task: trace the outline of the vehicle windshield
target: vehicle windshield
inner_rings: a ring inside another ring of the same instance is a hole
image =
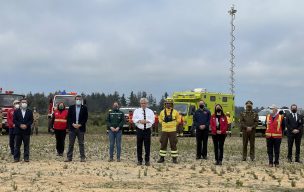
[[[75,104],[75,97],[74,95],[72,96],[55,96],[54,103],[54,107],[57,107],[58,103],[64,102],[62,103],[64,103],[66,107],[68,107]]]
[[[178,111],[180,113],[184,115],[186,115],[188,111],[188,104],[184,103],[174,103],[174,109]]]
[[[23,95],[9,94],[1,94],[0,97],[0,106],[3,107],[9,107],[13,106],[13,101],[16,100],[20,100],[25,97]]]
[[[271,113],[270,109],[265,109],[261,110],[258,114],[260,116],[266,116]]]

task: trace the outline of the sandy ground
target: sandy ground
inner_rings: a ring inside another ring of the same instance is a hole
[[[76,148],[73,162],[67,163],[63,162],[65,157],[56,157],[55,152],[54,138],[49,135],[43,135],[39,136],[33,136],[31,142],[31,159],[30,163],[21,162],[19,163],[12,163],[12,157],[8,154],[7,137],[2,135],[0,138],[1,149],[0,156],[0,191],[113,191],[214,191],[304,191],[304,165],[295,163],[287,163],[285,158],[287,146],[285,138],[282,144],[281,166],[278,168],[268,168],[267,163],[266,146],[264,138],[257,138],[257,158],[255,162],[241,162],[241,139],[238,137],[227,138],[225,149],[224,166],[214,166],[213,146],[209,138],[209,160],[195,160],[195,138],[180,138],[178,144],[181,155],[177,165],[171,163],[171,159],[168,156],[165,164],[157,164],[159,142],[157,137],[153,138],[151,160],[151,167],[137,166],[135,161],[136,155],[135,137],[131,136],[124,136],[123,141],[123,147],[122,162],[107,162],[108,156],[108,152],[107,137],[98,135],[86,135],[86,144],[87,162],[83,163],[79,162],[78,151],[77,146]]]

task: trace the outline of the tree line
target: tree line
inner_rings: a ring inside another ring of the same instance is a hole
[[[140,106],[139,102],[140,98],[144,97],[149,100],[149,107],[153,110],[158,112],[163,109],[165,99],[170,95],[166,92],[164,93],[159,101],[150,93],[144,91],[140,91],[136,93],[132,90],[129,95],[124,94],[120,94],[116,91],[113,93],[108,94],[95,92],[96,93],[86,94],[82,93],[83,97],[86,99],[86,103],[88,107],[89,112],[98,113],[104,113],[111,109],[112,105],[115,101],[119,102],[121,106],[136,107]],[[59,93],[62,91],[58,91],[47,95],[44,93],[30,93],[26,95],[27,98],[31,107],[36,107],[37,111],[42,114],[47,114],[49,105],[49,100],[54,97],[54,95]],[[244,107],[237,107],[236,105],[235,110],[236,116],[238,117],[240,113],[244,111]],[[264,108],[257,108],[253,109],[257,112]]]
[[[140,91],[136,93],[133,91],[128,95],[122,94],[121,96],[116,90],[114,93],[108,94],[95,92],[95,93],[88,94],[82,93],[82,95],[86,101],[86,104],[88,107],[89,112],[103,113],[108,111],[112,106],[113,102],[119,102],[120,105],[126,107],[138,107],[140,98],[144,97],[148,99],[149,103],[149,106],[152,110],[159,111],[163,108],[165,98],[169,96],[167,92],[165,92],[159,101],[150,93],[150,94],[144,91]],[[54,95],[58,94],[62,91],[56,91],[58,92],[48,94],[42,93],[32,93],[26,94],[29,104],[32,108],[35,107],[39,113],[43,114],[47,114],[50,100],[54,97]]]

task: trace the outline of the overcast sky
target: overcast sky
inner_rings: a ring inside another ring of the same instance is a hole
[[[24,1],[10,0],[1,2],[0,11],[0,87],[22,93],[35,92],[52,92],[59,90],[75,91],[88,93],[95,92],[111,93],[115,91],[129,95],[131,90],[138,91],[144,90],[159,97],[166,91],[171,94],[175,91],[189,90],[202,87],[215,92],[229,92],[229,66],[230,18],[228,11],[233,3],[237,10],[235,23],[236,87],[236,105],[242,105],[248,99],[252,100],[256,106],[268,106],[274,103],[280,106],[295,103],[304,108],[304,10],[304,0],[257,0],[243,1],[215,0],[211,1],[193,0],[67,0],[30,0]]]

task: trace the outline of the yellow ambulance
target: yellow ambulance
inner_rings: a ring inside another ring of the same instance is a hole
[[[214,112],[215,104],[221,104],[225,113],[229,112],[231,120],[231,128],[234,126],[235,114],[235,108],[234,95],[230,94],[221,93],[213,92],[207,92],[207,89],[199,88],[192,91],[178,92],[173,92],[174,109],[180,112],[180,114],[184,116],[184,120],[185,120],[183,129],[185,133],[190,133],[191,135],[195,135],[195,129],[192,129],[193,120],[193,116],[194,112],[198,109],[198,104],[201,99],[206,103],[206,108],[210,110],[211,114],[215,113]],[[231,129],[227,133],[231,135]]]

